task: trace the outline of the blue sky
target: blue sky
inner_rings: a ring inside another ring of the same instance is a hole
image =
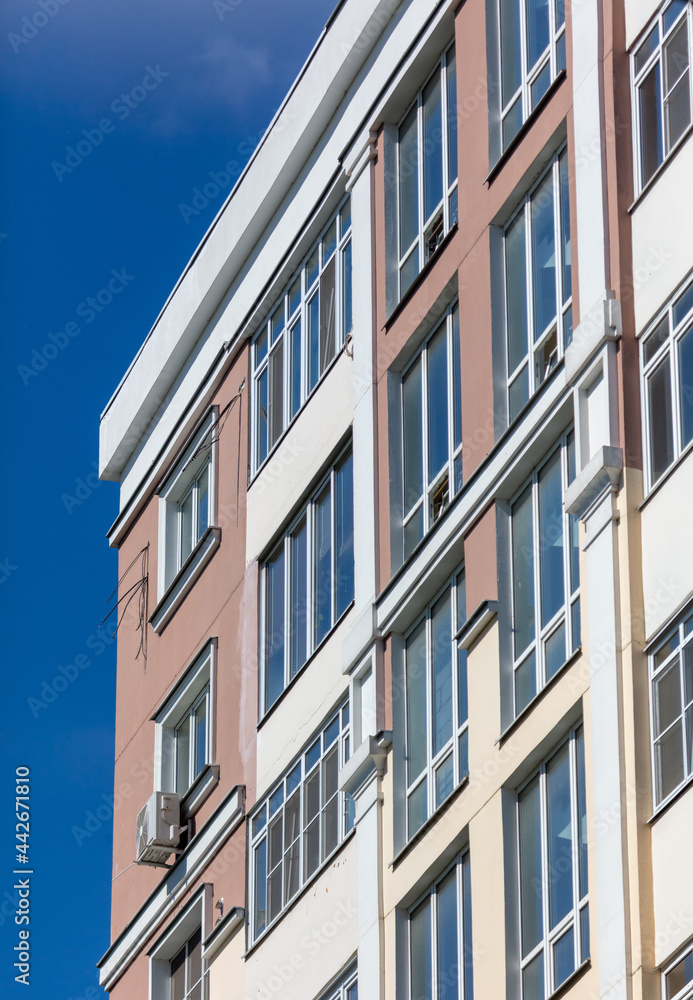
[[[102,994],[95,964],[109,944],[114,723],[115,645],[99,626],[117,576],[116,554],[108,548],[104,534],[117,514],[117,485],[97,481],[99,415],[321,31],[336,0],[5,0],[0,13],[0,84],[3,136],[0,170],[0,294],[2,325],[0,376],[5,487],[0,493],[0,586],[3,644],[0,797],[0,996],[25,996],[12,968],[19,927],[13,922],[15,767],[31,768],[31,997],[35,1000],[89,1000]]]

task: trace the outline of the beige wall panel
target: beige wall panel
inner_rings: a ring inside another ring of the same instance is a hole
[[[689,790],[678,798],[652,825],[652,842],[655,930],[655,964],[660,965],[672,956],[693,935],[693,869],[690,862],[691,831],[693,827],[693,793]]]
[[[235,931],[231,938],[211,963],[209,975],[209,1000],[244,1000],[245,993],[244,986],[244,975],[243,956],[245,949],[245,938],[242,924],[239,929]]]
[[[640,32],[644,29],[650,19],[657,11],[662,4],[656,0],[626,0],[624,5],[626,18],[626,44],[629,49]]]

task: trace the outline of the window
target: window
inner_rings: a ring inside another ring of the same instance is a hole
[[[565,514],[563,500],[567,486],[575,477],[575,447],[572,429],[543,464],[537,468],[511,505],[511,538],[514,671],[514,704],[516,716],[526,707],[536,694],[557,672],[580,645],[579,554],[577,516]]]
[[[554,160],[505,229],[504,242],[508,409],[509,421],[513,421],[524,405],[549,375],[572,340],[572,300],[569,189],[567,151],[565,147]]]
[[[349,708],[347,702],[340,708],[253,815],[251,819],[251,908],[250,931],[253,942],[261,935],[336,849],[354,825],[354,804],[350,796],[338,790],[338,772],[350,756]]]
[[[460,338],[459,308],[456,302],[403,374],[402,385],[404,556],[408,557],[423,536],[438,519],[462,485],[462,426]]]
[[[646,36],[633,53],[631,59],[634,93],[635,132],[638,153],[636,157],[637,185],[640,190],[647,184],[663,161],[668,157],[691,123],[691,84],[690,61],[691,4],[683,0],[674,0],[664,6],[653,22],[648,27]]]
[[[209,642],[186,671],[180,681],[155,717],[157,728],[157,757],[160,761],[160,790],[177,792],[182,798],[212,759],[212,724],[211,698],[214,646]]]
[[[174,957],[170,962],[171,1000],[202,1000],[203,992],[202,963],[202,948],[201,929],[198,929]]]
[[[409,1000],[419,1000],[424,997],[434,1000],[473,1000],[472,959],[471,892],[469,855],[465,854],[458,858],[454,865],[410,912],[408,923],[409,974],[410,979]]]
[[[693,439],[693,314],[693,283],[675,299],[657,319],[641,340],[641,364],[643,375],[644,434],[648,455],[648,469],[649,487],[653,486]]]
[[[345,341],[352,328],[352,256],[350,200],[348,196],[271,312],[269,319],[256,334],[252,347],[253,423],[252,469],[256,473],[309,396]]]
[[[693,995],[693,948],[689,947],[685,954],[679,954],[663,973],[663,1000],[689,1000]]]
[[[548,90],[551,83],[566,65],[565,0],[499,0],[502,145],[505,150],[522,125]]]
[[[689,615],[665,640],[650,657],[651,689],[651,720],[653,751],[654,793],[655,805],[661,805],[693,774],[693,615]]]
[[[340,984],[329,989],[321,998],[321,1000],[358,1000],[358,993],[357,970],[353,969],[344,976]]]
[[[453,44],[441,58],[438,65],[399,126],[398,147],[398,208],[399,249],[398,253],[399,297],[402,297],[458,218],[457,169],[457,112],[455,50]]]
[[[406,757],[407,839],[411,838],[468,773],[468,748],[467,665],[466,652],[458,648],[454,637],[465,622],[466,606],[465,576],[462,570],[430,608],[405,639]]]
[[[350,450],[331,470],[262,567],[263,659],[263,709],[267,711],[347,609],[354,597],[353,507],[353,477],[352,458]]]
[[[518,793],[518,831],[522,1000],[545,1000],[589,957],[589,928],[584,743],[583,728],[579,727]]]

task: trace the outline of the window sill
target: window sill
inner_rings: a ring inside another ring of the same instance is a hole
[[[476,609],[470,614],[456,638],[459,646],[466,651],[470,650],[497,618],[499,609],[499,601],[486,599],[480,603]]]
[[[693,774],[691,774],[674,792],[670,793],[669,797],[657,806],[651,816],[647,821],[648,824],[654,824],[664,812],[666,812],[670,806],[692,788],[693,784]]]
[[[313,651],[310,656],[291,679],[278,697],[266,711],[257,723],[256,729],[258,732],[278,706],[284,699],[289,691],[325,645],[342,622],[354,607],[354,599],[347,606],[317,647]]]
[[[425,822],[407,842],[394,856],[388,864],[388,868],[395,869],[407,855],[426,835],[431,828],[438,822],[457,799],[461,793],[469,784],[469,774],[466,774],[451,794],[431,815]]]
[[[186,823],[207,799],[219,782],[220,769],[218,764],[207,764],[202,770],[181,800],[181,824]]]
[[[387,334],[401,313],[402,313],[432,269],[435,263],[441,256],[459,229],[459,223],[455,221],[431,257],[424,264],[422,269],[386,319],[382,328]]]
[[[627,210],[629,215],[639,206],[667,168],[677,155],[682,147],[693,133],[693,121],[683,133],[673,148],[656,170],[652,176],[643,187]]]
[[[161,634],[182,602],[221,543],[221,527],[209,527],[204,534],[170,584],[149,618],[149,622],[154,629],[155,633]]]
[[[488,174],[483,183],[490,186],[499,174],[529,131],[541,113],[553,96],[560,88],[567,75],[567,70],[563,69],[557,75],[534,109],[530,113],[516,134],[490,169]]]
[[[535,707],[558,682],[564,675],[570,666],[574,664],[582,652],[582,646],[579,646],[546,684],[535,695],[525,707],[509,724],[497,739],[494,745],[502,745],[507,739],[526,719]]]
[[[273,921],[269,926],[265,928],[253,943],[247,949],[242,957],[244,961],[248,959],[252,953],[262,945],[268,936],[282,921],[291,911],[306,892],[320,877],[323,873],[336,859],[355,834],[357,828],[353,827],[346,835],[338,846],[334,850],[321,864],[309,879],[300,889],[289,903]]]

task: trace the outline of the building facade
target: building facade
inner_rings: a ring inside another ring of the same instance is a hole
[[[108,538],[119,551],[120,597],[139,596],[118,636],[114,841],[111,944],[100,963],[102,985],[118,1000],[357,1000],[616,998],[679,1000],[693,996],[693,870],[687,847],[693,822],[693,537],[686,511],[693,486],[693,242],[691,71],[693,4],[688,0],[341,0],[241,178],[187,267],[100,420],[100,473],[120,484],[120,510]]]

